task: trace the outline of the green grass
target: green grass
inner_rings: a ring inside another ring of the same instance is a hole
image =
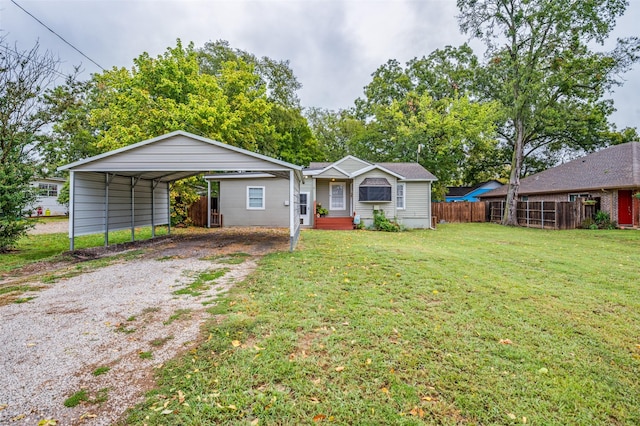
[[[95,396],[91,397],[89,393],[86,389],[82,389],[76,392],[71,396],[64,401],[64,406],[69,408],[73,408],[79,405],[84,402],[92,404],[102,404],[108,400],[108,388],[102,388],[96,392]]]
[[[159,386],[131,413],[127,424],[246,424],[258,420],[260,424],[504,424],[587,425],[640,424],[640,293],[637,286],[640,261],[640,233],[632,231],[548,231],[508,228],[490,224],[442,225],[437,230],[399,233],[303,231],[299,251],[264,256],[257,271],[245,283],[240,283],[210,311],[218,315],[204,329],[205,341],[183,358],[166,364],[159,377]]]
[[[29,235],[19,240],[15,250],[9,253],[0,254],[0,273],[5,273],[23,267],[28,264],[39,261],[47,261],[59,259],[61,254],[69,250],[69,239],[67,233],[58,233],[54,234],[47,234]],[[93,235],[80,236],[76,237],[75,246],[76,250],[102,246],[104,245],[104,234],[91,234]],[[131,230],[123,230],[121,231],[114,231],[109,233],[109,243],[114,244],[127,242],[131,240]],[[151,238],[151,227],[136,228],[135,236],[136,240],[142,240]],[[161,236],[167,234],[167,228],[159,226],[156,229],[156,236]],[[52,217],[45,220],[57,220]]]
[[[151,351],[144,351],[139,353],[139,358],[142,359],[152,359],[153,357],[153,355]]]
[[[106,374],[109,370],[110,372],[110,367],[106,366],[102,366],[97,368],[92,372],[92,375],[97,376],[104,374]]]
[[[227,268],[222,268],[209,271],[199,273],[195,280],[183,288],[172,292],[176,295],[190,295],[196,297],[201,295],[205,291],[209,290],[214,281],[223,276],[230,270]]]
[[[89,400],[89,397],[87,392],[85,388],[81,390],[76,392],[71,396],[64,401],[64,406],[67,407],[71,408],[75,407],[81,403]]]
[[[168,319],[162,323],[165,325],[169,325],[175,321],[180,320],[189,319],[191,316],[191,309],[177,309],[174,314],[170,315]]]

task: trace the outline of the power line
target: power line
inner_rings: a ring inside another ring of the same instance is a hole
[[[14,4],[24,12],[31,17],[48,30],[59,38],[65,43],[82,55],[84,57],[93,63],[103,71],[105,71],[105,69],[95,61],[89,57],[61,36],[35,16],[31,13],[18,4],[15,0],[10,0]]]

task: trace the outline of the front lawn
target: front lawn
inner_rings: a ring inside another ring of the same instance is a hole
[[[201,346],[160,369],[159,386],[131,414],[128,422],[134,424],[498,424],[592,425],[640,424],[640,296],[637,271],[640,264],[640,233],[633,231],[549,231],[508,228],[490,224],[444,225],[436,231],[418,231],[395,234],[360,231],[303,231],[298,251],[266,256],[250,279],[238,285],[211,311],[218,315],[206,326]]]

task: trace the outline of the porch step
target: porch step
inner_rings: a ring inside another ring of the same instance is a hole
[[[320,218],[315,218],[315,229],[334,230],[353,230],[353,217],[322,217]]]

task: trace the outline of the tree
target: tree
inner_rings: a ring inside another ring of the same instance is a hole
[[[306,116],[315,138],[318,142],[320,153],[315,159],[322,161],[334,162],[350,154],[357,155],[353,148],[358,145],[357,139],[364,134],[365,128],[365,123],[353,116],[351,112],[347,110],[333,111],[320,108],[311,108],[306,111]]]
[[[517,225],[516,211],[518,192],[526,158],[542,150],[557,152],[565,148],[591,150],[609,143],[612,128],[606,117],[613,111],[611,102],[602,99],[605,92],[620,83],[619,76],[638,60],[639,43],[637,38],[618,40],[618,45],[612,52],[595,53],[588,47],[594,43],[603,43],[615,25],[615,19],[623,14],[628,4],[627,0],[597,0],[587,1],[552,0],[457,0],[460,27],[463,32],[486,41],[487,77],[482,83],[486,98],[500,101],[505,109],[506,119],[498,131],[512,152],[507,200],[503,224]]]
[[[45,132],[46,127],[51,124],[54,116],[43,100],[44,93],[59,75],[58,69],[59,61],[47,52],[41,53],[37,44],[28,51],[21,51],[17,47],[11,48],[5,43],[4,39],[0,39],[0,252],[8,250],[22,237],[33,224],[22,219],[28,213],[37,195],[30,184],[37,175],[37,150],[48,141]]]
[[[363,129],[349,141],[350,152],[367,159],[377,161],[418,161],[438,177],[439,181],[434,187],[434,198],[442,198],[447,185],[474,184],[481,180],[499,177],[503,169],[496,136],[496,123],[500,120],[501,108],[499,103],[477,99],[475,82],[480,71],[477,59],[469,47],[464,45],[458,48],[449,47],[435,51],[426,57],[413,59],[404,67],[394,60],[389,61],[374,72],[372,82],[365,87],[365,98],[356,100],[355,116],[363,122]]]
[[[297,92],[302,86],[298,81],[290,67],[288,61],[279,61],[266,57],[259,58],[248,52],[232,48],[227,41],[207,42],[204,47],[198,50],[198,56],[201,72],[218,77],[224,76],[224,67],[230,63],[244,63],[250,67],[255,78],[254,83],[255,89],[264,91],[269,108],[267,112],[270,122],[274,127],[273,133],[264,136],[260,152],[265,155],[281,159],[292,163],[305,165],[318,156],[319,152],[318,144],[314,137],[302,112]]]

